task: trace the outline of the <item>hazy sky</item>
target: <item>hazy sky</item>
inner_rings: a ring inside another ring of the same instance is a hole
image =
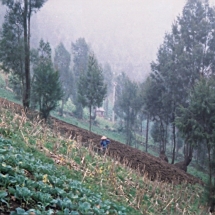
[[[181,12],[187,0],[48,0],[44,7],[39,12],[36,17],[39,24],[38,30],[40,31],[40,36],[51,43],[54,48],[61,41],[65,44],[68,50],[71,49],[71,42],[75,42],[78,37],[84,37],[91,46],[97,57],[102,63],[109,62],[115,70],[128,70],[125,72],[137,72],[138,76],[143,76],[150,72],[150,62],[156,59],[156,54],[159,47],[163,40],[165,32],[169,32],[171,28],[172,23]],[[211,0],[211,3],[215,4],[215,0]]]

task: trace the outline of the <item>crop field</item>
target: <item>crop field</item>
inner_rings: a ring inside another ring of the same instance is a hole
[[[71,139],[69,139],[47,127],[38,117],[30,121],[23,112],[19,115],[12,109],[8,109],[1,108],[0,131],[1,135],[0,144],[0,173],[0,210],[2,215],[19,215],[23,214],[36,215],[56,214],[73,215],[101,215],[105,214],[114,215],[126,215],[157,214],[168,215],[207,214],[207,209],[206,200],[204,194],[204,188],[198,184],[193,185],[185,183],[176,185],[159,181],[150,181],[147,177],[132,169],[107,156],[102,156],[98,154],[90,147],[83,147],[81,142]]]

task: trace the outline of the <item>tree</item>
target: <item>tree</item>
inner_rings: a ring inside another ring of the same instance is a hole
[[[145,84],[143,96],[142,98],[143,102],[143,110],[149,115],[151,120],[159,126],[159,133],[160,141],[159,139],[160,147],[160,151],[164,151],[166,150],[167,136],[165,127],[166,128],[168,124],[168,109],[165,108],[164,97],[164,86],[160,80],[155,77],[153,77],[154,74],[152,73],[151,77],[149,77],[146,84]]]
[[[184,80],[184,71],[182,66],[184,62],[183,61],[184,57],[183,42],[180,41],[178,34],[177,23],[172,26],[172,34],[166,34],[162,45],[159,49],[157,56],[157,63],[153,62],[151,65],[153,73],[152,74],[153,83],[160,89],[159,96],[156,100],[160,101],[161,110],[159,115],[160,121],[163,125],[164,123],[166,127],[170,124],[172,128],[173,145],[172,158],[172,165],[175,159],[176,143],[176,137],[175,118],[177,114],[176,110],[179,105],[185,102],[186,94],[187,89],[183,86]],[[165,150],[165,146],[164,148],[161,150]],[[163,131],[166,129],[162,129]]]
[[[83,116],[83,108],[79,102],[78,99],[78,84],[80,77],[86,75],[86,74],[88,67],[88,62],[89,48],[84,38],[80,38],[74,43],[72,43],[73,62],[73,78],[74,76],[73,88],[72,93],[73,91],[73,101],[76,107],[75,115],[79,118],[82,118]]]
[[[212,153],[215,148],[215,132],[214,134],[215,126],[215,82],[214,78],[210,77],[210,79],[203,77],[202,76],[201,80],[194,85],[194,89],[190,92],[188,108],[183,106],[179,109],[181,113],[177,118],[177,126],[180,131],[183,135],[186,141],[190,143],[192,147],[196,147],[200,144],[205,144],[207,148],[208,160],[209,180],[210,188],[212,184]]]
[[[12,11],[8,11],[5,16],[5,21],[2,26],[2,29],[0,33],[0,62],[1,60],[0,68],[6,73],[11,73],[11,80],[13,80],[11,83],[13,90],[14,88],[18,89],[19,87],[19,92],[21,92],[21,95],[17,95],[18,97],[21,96],[22,100],[24,100],[25,79],[24,78],[24,46],[23,31],[22,20],[18,19],[20,15],[19,7],[18,7]]]
[[[20,50],[18,60],[22,62],[18,62],[19,68],[19,74],[23,72],[22,76],[23,92],[23,105],[25,108],[29,108],[30,104],[31,79],[30,72],[30,23],[32,14],[41,8],[46,1],[47,0],[22,0],[18,1],[14,0],[1,0],[2,4],[7,6],[9,10],[8,14],[5,19],[5,24],[3,27],[3,32],[1,36],[1,42],[3,45],[9,46],[8,49],[3,49],[0,47],[3,52],[3,56],[4,54],[8,57],[3,59],[3,65],[5,64],[6,68],[10,69],[14,69],[14,58],[13,49],[17,50],[17,45]],[[14,39],[17,40],[15,44],[9,42]],[[19,52],[15,52],[16,56]],[[10,58],[11,53],[13,57]],[[0,54],[1,59],[2,54]],[[9,38],[6,36],[9,35]]]
[[[114,107],[114,109],[118,117],[119,117],[125,121],[126,137],[126,144],[131,145],[132,143],[132,133],[134,122],[135,124],[136,117],[142,105],[142,100],[141,102],[140,95],[139,86],[136,82],[132,82],[125,74],[125,73],[120,74],[117,79],[116,94],[116,101]]]
[[[61,42],[55,50],[54,64],[56,69],[59,71],[61,85],[63,90],[64,96],[62,99],[62,103],[60,111],[61,116],[63,113],[63,111],[64,105],[68,99],[72,91],[73,79],[72,74],[70,70],[70,65],[71,57],[69,53],[64,46]]]
[[[145,81],[140,84],[140,99],[142,102],[142,106],[140,110],[139,117],[141,125],[141,136],[143,132],[143,123],[145,119],[146,121],[145,138],[145,149],[146,153],[148,150],[148,146],[149,132],[150,118],[150,114],[146,109],[145,99],[147,95],[146,94],[148,88],[151,82],[149,76]]]
[[[201,74],[207,74],[214,73],[215,65],[214,59],[215,55],[215,36],[214,32],[215,18],[215,14],[213,8],[209,7],[208,1],[188,0],[183,10],[182,16],[179,16],[172,26],[171,33],[165,35],[164,41],[157,54],[157,61],[151,63],[153,84],[155,84],[155,88],[161,89],[155,102],[160,101],[161,112],[159,114],[159,118],[163,120],[167,126],[170,122],[172,127],[173,145],[172,162],[174,164],[176,147],[176,136],[175,119],[178,114],[176,109],[181,105],[186,105],[189,90],[193,88],[194,84],[201,76]],[[185,157],[187,157],[189,153],[193,153],[190,150],[186,152]],[[155,111],[154,113],[158,115]],[[192,148],[188,146],[187,148]]]
[[[111,67],[107,62],[104,66],[103,72],[104,76],[104,80],[107,85],[107,95],[104,106],[105,106],[106,117],[108,117],[109,103],[109,95],[112,93],[113,89],[113,73],[111,69]]]
[[[90,56],[89,54],[87,74],[82,74],[82,75],[79,80],[78,85],[78,100],[83,106],[84,107],[88,107],[89,109],[90,114],[89,119],[90,117],[90,124],[89,129],[91,132],[91,116],[92,108],[101,107],[103,101],[106,95],[107,91],[107,87],[105,83],[104,82],[104,78],[103,73],[101,68],[98,64],[97,60],[94,55],[95,54],[91,54]]]
[[[162,138],[161,136],[162,134],[160,130],[160,124],[156,121],[155,121],[152,126],[151,131],[151,136],[155,144],[159,144],[160,150],[161,151],[162,151],[161,148],[160,142]]]
[[[57,107],[58,101],[62,99],[63,95],[58,71],[55,71],[51,58],[51,49],[49,43],[45,43],[41,39],[39,49],[36,51],[34,59],[34,65],[33,69],[34,71],[34,75],[32,85],[32,92],[33,102],[36,106],[38,105],[39,106],[39,110],[42,118],[47,119],[51,111],[55,109]]]

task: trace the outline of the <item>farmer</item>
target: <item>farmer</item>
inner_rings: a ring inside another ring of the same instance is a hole
[[[102,136],[101,139],[100,143],[102,150],[103,153],[105,153],[108,147],[108,145],[110,142],[109,138],[108,140],[106,136]]]

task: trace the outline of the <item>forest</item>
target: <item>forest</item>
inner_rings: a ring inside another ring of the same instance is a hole
[[[12,91],[24,107],[26,112],[30,109],[39,111],[41,118],[48,122],[51,112],[55,110],[62,117],[65,113],[65,104],[72,103],[71,115],[82,121],[87,114],[90,132],[97,119],[97,110],[102,107],[104,114],[104,118],[115,124],[114,131],[122,133],[125,137],[125,144],[138,149],[140,145],[144,151],[148,152],[152,142],[158,150],[158,154],[168,156],[169,163],[176,164],[179,154],[183,154],[184,171],[193,159],[200,169],[204,169],[208,175],[209,202],[215,201],[214,195],[215,153],[215,16],[215,8],[211,6],[207,0],[188,0],[183,8],[182,14],[178,16],[172,24],[171,31],[166,33],[157,51],[156,59],[150,63],[150,74],[141,82],[130,78],[131,75],[124,71],[116,72],[110,62],[101,64],[91,47],[84,38],[79,38],[75,41],[71,41],[71,47],[66,46],[62,40],[56,47],[52,48],[49,42],[41,39],[38,45],[31,43],[32,31],[32,17],[46,4],[46,0],[25,0],[21,1],[11,0],[1,0],[0,12],[4,13],[3,23],[0,29],[0,68],[6,76],[6,88]]]

